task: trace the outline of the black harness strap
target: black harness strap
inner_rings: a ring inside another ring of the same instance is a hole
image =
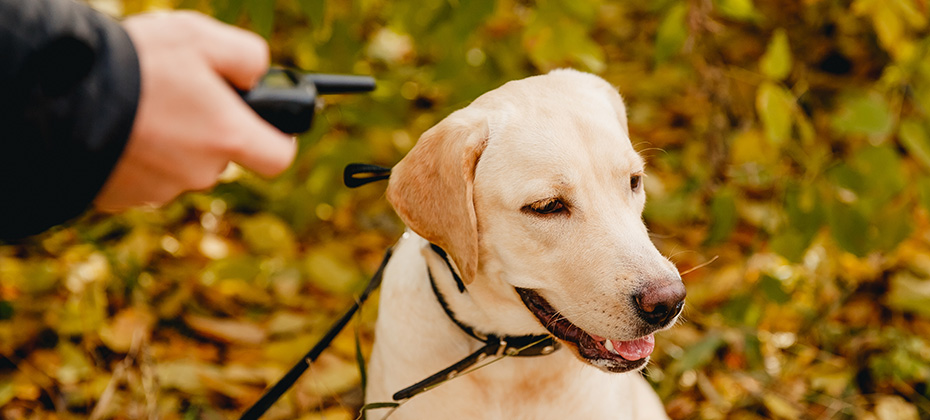
[[[431,249],[439,255],[444,261],[452,274],[458,288],[459,292],[463,293],[466,291],[464,283],[460,277],[453,268],[453,267],[445,251],[437,245],[430,243]],[[434,284],[434,292],[436,290]],[[439,294],[437,291],[437,297]]]
[[[393,249],[389,247],[379,267],[364,290],[353,305],[330,329],[310,351],[299,361],[253,405],[239,418],[243,420],[255,420],[259,418],[284,394],[319,356],[351,319],[360,306],[380,284],[383,276],[383,272],[392,254]]]
[[[396,401],[407,399],[432,388],[447,380],[457,376],[467,369],[489,356],[503,356],[526,357],[547,355],[559,348],[560,344],[550,335],[497,336],[492,334],[484,334],[458,320],[438,288],[431,270],[427,267],[428,276],[434,293],[443,310],[454,324],[468,335],[486,344],[483,347],[459,361],[419,382],[397,392],[391,397]],[[464,284],[452,268],[445,252],[436,245],[431,244],[431,248],[443,259],[449,268],[459,287],[460,292],[465,292]]]
[[[454,313],[449,306],[445,298],[438,289],[433,275],[429,267],[427,267],[427,271],[431,287],[441,307],[451,321],[463,331],[474,339],[481,341],[487,340],[488,336],[477,331],[473,328],[463,323],[456,318]]]

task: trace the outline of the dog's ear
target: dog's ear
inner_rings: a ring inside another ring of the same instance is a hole
[[[487,143],[489,135],[487,121],[475,112],[466,108],[455,112],[423,134],[413,148],[392,170],[386,194],[389,201],[406,225],[419,235],[447,251],[460,271],[463,281],[467,284],[474,280],[478,262],[478,242],[477,221],[473,197],[473,189],[476,165]]]

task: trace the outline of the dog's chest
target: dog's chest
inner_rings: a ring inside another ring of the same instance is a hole
[[[501,366],[491,365],[486,372],[479,371],[463,379],[458,390],[449,389],[450,395],[459,392],[474,395],[474,405],[479,414],[474,418],[519,419],[555,419],[588,418],[630,419],[634,417],[629,398],[631,394],[626,375],[607,375],[580,362],[564,349],[555,354],[537,358],[509,359],[501,362]]]

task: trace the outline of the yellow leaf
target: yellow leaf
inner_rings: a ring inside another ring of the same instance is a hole
[[[231,381],[225,376],[221,370],[216,369],[206,369],[201,372],[200,381],[208,390],[222,394],[228,397],[242,401],[254,401],[257,397],[256,392],[254,388]]]
[[[800,417],[801,412],[792,404],[779,396],[768,393],[763,396],[763,403],[775,417],[786,419],[796,419]]]
[[[308,352],[312,346],[316,343],[320,336],[318,333],[317,335],[301,335],[284,340],[275,340],[263,346],[263,353],[267,359],[284,364],[291,364]]]
[[[792,67],[792,58],[787,34],[784,29],[780,28],[774,32],[766,51],[760,60],[760,68],[763,73],[770,78],[776,80],[781,80],[788,76]]]
[[[300,391],[317,396],[339,395],[358,385],[360,381],[360,373],[354,360],[345,360],[328,353],[323,353],[317,361],[312,364],[298,386]]]
[[[13,399],[16,395],[15,389],[13,381],[8,379],[3,379],[5,380],[0,380],[0,406],[4,406]]]
[[[289,226],[280,219],[272,214],[263,213],[243,220],[238,224],[245,243],[256,253],[273,256],[282,256],[286,258],[293,258],[297,250],[295,237]]]
[[[61,360],[61,364],[55,372],[55,376],[58,381],[65,385],[70,385],[75,384],[87,378],[93,371],[93,366],[82,351],[79,348],[67,341],[61,341],[57,348]]]
[[[355,418],[346,408],[334,407],[318,412],[305,414],[298,419],[300,420],[351,420]]]
[[[304,266],[309,278],[314,285],[322,289],[333,293],[346,294],[356,289],[356,286],[361,278],[360,270],[351,259],[351,251],[348,247],[332,244],[326,247],[321,247],[308,252],[304,262]]]
[[[157,319],[146,307],[132,307],[119,312],[116,316],[101,329],[100,334],[101,341],[113,351],[123,353],[128,352],[136,336],[140,334],[141,338],[148,339],[151,335],[152,329]]]
[[[275,313],[267,323],[267,328],[270,334],[274,335],[281,334],[292,334],[301,332],[311,324],[311,320],[304,314],[285,311],[280,311]]]
[[[221,341],[232,343],[255,345],[263,343],[267,338],[265,330],[256,324],[246,321],[227,319],[210,318],[196,315],[186,315],[184,318],[185,323],[192,329],[205,336]]]
[[[201,379],[201,375],[205,369],[205,365],[192,361],[181,361],[159,362],[154,369],[160,385],[164,388],[169,389],[177,389],[187,394],[198,395],[202,395],[206,392]]]
[[[736,165],[749,164],[754,164],[769,165],[777,161],[778,157],[778,153],[766,139],[763,133],[756,129],[750,129],[739,133],[732,139],[730,154],[731,162]]]
[[[794,98],[782,87],[776,84],[769,82],[765,82],[758,89],[756,101],[756,108],[765,130],[766,135],[770,141],[777,145],[783,144],[791,137],[793,104]]]
[[[878,396],[875,409],[875,413],[879,420],[917,420],[919,417],[916,407],[906,401],[902,397],[895,395]]]

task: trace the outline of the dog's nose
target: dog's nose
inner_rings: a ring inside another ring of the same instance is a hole
[[[680,313],[683,307],[686,294],[685,286],[677,276],[666,280],[654,281],[644,287],[637,293],[633,295],[634,304],[641,318],[652,326],[664,326]]]

